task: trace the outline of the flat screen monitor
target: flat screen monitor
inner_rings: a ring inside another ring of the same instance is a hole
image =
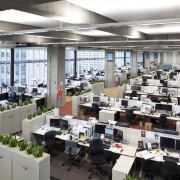
[[[98,96],[93,96],[93,103],[99,103],[100,101],[100,97]]]
[[[97,133],[101,134],[105,134],[105,130],[106,126],[105,124],[95,124],[95,128],[94,132]]]
[[[176,139],[176,150],[179,151],[180,151],[180,140],[178,139]]]
[[[137,86],[137,90],[140,91],[141,91],[141,86]]]
[[[121,106],[127,107],[128,105],[128,100],[121,100]]]
[[[160,148],[162,149],[166,149],[164,148],[175,150],[175,139],[166,137],[162,137],[161,135],[160,140]]]
[[[164,94],[168,94],[168,88],[162,88],[162,93]]]
[[[38,91],[38,89],[37,88],[33,88],[32,91],[33,92],[37,93]]]
[[[163,104],[157,103],[156,102],[155,109],[158,110],[164,110],[164,108]]]
[[[132,84],[131,88],[132,92],[134,89],[136,91],[137,90],[137,86],[133,86]]]
[[[168,111],[172,111],[172,105],[168,104],[163,104],[164,108],[164,110]]]
[[[114,129],[110,128],[105,128],[105,136],[103,136],[107,139],[113,139],[114,133]]]
[[[19,85],[18,90],[18,92],[25,92],[25,88],[24,87],[20,87]]]
[[[123,139],[123,131],[118,129],[114,129],[114,133],[113,137],[114,135],[114,140],[117,142],[121,142]]]
[[[68,121],[66,120],[61,119],[59,120],[60,124],[60,128],[64,130],[67,130],[68,128]]]
[[[60,128],[60,123],[59,119],[50,119],[50,127],[53,127]]]

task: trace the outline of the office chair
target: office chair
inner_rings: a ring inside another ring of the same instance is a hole
[[[95,117],[98,118],[99,116],[99,110],[100,112],[99,104],[95,103],[92,103],[92,109],[95,114]]]
[[[80,160],[79,162],[75,159],[80,153],[80,149],[81,148],[77,147],[77,143],[75,141],[69,140],[65,140],[65,150],[64,152],[68,154],[69,154],[69,158],[68,161],[63,163],[62,166],[65,166],[63,165],[68,164],[68,171],[70,171],[72,165],[74,165],[78,167],[80,170]]]
[[[52,150],[56,141],[56,138],[55,137],[57,133],[57,131],[53,130],[49,130],[51,131],[47,131],[44,135],[44,140],[42,141],[40,140],[41,145],[45,148],[47,149],[47,153],[50,154],[51,158],[52,161],[52,156],[54,155],[58,155],[54,153],[52,153]]]
[[[163,129],[168,129],[168,125],[166,124],[167,120],[167,118],[165,114],[161,114],[159,118],[156,122],[160,124],[160,128]]]
[[[168,160],[165,160],[162,164],[161,169],[162,175],[163,173],[164,180],[178,180],[180,177],[180,171],[179,167],[176,162]]]
[[[88,178],[88,179],[92,179],[90,178],[95,174],[97,174],[98,175],[100,180],[102,180],[102,178],[101,174],[106,174],[106,172],[101,169],[100,165],[104,165],[107,162],[104,153],[103,143],[101,139],[94,139],[90,141],[89,152],[89,158],[92,165],[95,165],[95,168],[91,169],[89,169],[89,173],[90,171],[91,173]]]
[[[19,98],[22,100],[23,103],[25,101],[25,97],[24,93],[21,93]]]
[[[10,97],[8,100],[11,102],[18,103],[19,99],[16,95],[16,92],[12,91],[14,92],[11,92]]]
[[[126,117],[128,120],[130,124],[132,120],[136,118],[134,117],[137,116],[133,113],[133,109],[126,109],[125,111]]]
[[[137,95],[137,91],[133,90],[131,94],[130,100],[131,99],[133,99],[133,97],[139,97]]]
[[[130,124],[131,123],[125,122],[119,122],[118,121],[117,126],[125,127],[129,128]]]

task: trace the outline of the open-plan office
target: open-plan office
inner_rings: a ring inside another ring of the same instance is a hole
[[[142,177],[144,163],[141,152],[136,152],[137,147],[142,150],[147,142],[147,149],[155,156],[149,162],[156,161],[162,169],[161,176],[168,177],[166,165],[163,161],[163,155],[176,156],[179,151],[179,104],[179,73],[172,70],[180,70],[179,11],[179,1],[157,1],[153,0],[149,1],[95,0],[64,0],[60,1],[52,0],[31,0],[14,2],[13,0],[1,1],[0,24],[1,28],[0,35],[0,68],[1,100],[13,101],[13,93],[4,94],[4,89],[9,91],[18,84],[28,88],[28,100],[30,95],[35,97],[31,108],[18,107],[1,113],[1,129],[3,133],[13,133],[21,130],[28,141],[36,142],[35,134],[49,130],[53,127],[63,129],[55,139],[64,140],[71,137],[68,132],[75,134],[79,139],[79,129],[83,138],[89,127],[94,126],[92,138],[96,140],[104,140],[106,128],[113,129],[113,137],[117,141],[116,133],[122,141],[112,143],[109,150],[118,155],[112,167],[108,176],[114,180],[118,177],[122,180],[127,173],[132,174],[131,169],[139,170],[139,158],[141,167],[138,177],[153,179],[149,177]],[[45,159],[41,159],[44,164],[26,159],[16,152],[7,151],[2,144],[0,154],[4,159],[0,157],[0,179],[20,179],[33,178],[38,180],[48,178],[50,174],[55,178],[68,180],[74,178],[76,174],[70,176],[71,170],[67,173],[56,174],[50,167],[58,157],[50,157],[46,154]],[[53,105],[58,109],[66,106],[65,95],[75,94],[82,88],[80,81],[77,87],[70,83],[66,83],[66,75],[73,77],[72,82],[87,75],[95,79],[104,81],[104,88],[109,88],[121,84],[118,88],[118,97],[109,97],[101,95],[93,90],[88,95],[72,96],[72,114],[66,114],[62,117],[55,113],[52,117],[52,125],[44,113],[43,119],[37,120],[37,124],[33,125],[34,120],[25,122],[23,118],[37,106],[41,108],[45,105]],[[40,80],[46,90],[39,89],[38,95],[31,94],[33,86],[37,86]],[[83,113],[92,113],[93,118],[88,121],[77,120]],[[76,141],[78,146],[83,149],[87,146],[91,147],[91,142]],[[108,126],[98,132],[94,118],[98,119],[100,124]],[[63,117],[68,123],[68,128],[62,128],[61,121]],[[135,129],[134,122],[139,124],[142,120],[141,129]],[[19,96],[14,103],[19,104],[24,98]],[[13,104],[5,102],[1,105],[9,108]],[[159,143],[157,151],[153,149],[153,143]],[[178,178],[179,174],[173,171],[173,179]],[[129,109],[129,115],[125,123],[124,116]],[[145,78],[132,78],[143,73]],[[9,168],[1,166],[7,162]],[[47,170],[43,175],[41,167]],[[9,173],[4,173],[6,169],[11,169]],[[137,96],[133,95],[132,91],[136,91]],[[123,79],[128,80],[128,86]],[[162,113],[163,120],[159,121]],[[89,174],[85,176],[82,175],[85,180]],[[162,75],[158,74],[161,68]],[[24,174],[19,178],[18,174]],[[64,168],[59,166],[60,171]],[[21,163],[23,167],[20,172]],[[97,178],[97,175],[90,178]],[[119,123],[114,125],[114,121]],[[14,120],[18,123],[13,124]],[[103,162],[105,158],[101,157]],[[108,177],[104,175],[103,179]],[[121,127],[122,123],[125,127]]]

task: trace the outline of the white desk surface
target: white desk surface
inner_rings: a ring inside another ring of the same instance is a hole
[[[126,156],[135,157],[137,148],[137,144],[129,144],[127,145],[123,144],[123,152],[122,150],[121,154]]]

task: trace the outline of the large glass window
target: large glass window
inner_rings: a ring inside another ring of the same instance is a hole
[[[45,48],[23,48],[21,49],[15,49],[15,70],[14,72],[15,82],[20,84],[24,84],[33,85],[37,82],[46,82],[47,80],[47,49]]]

